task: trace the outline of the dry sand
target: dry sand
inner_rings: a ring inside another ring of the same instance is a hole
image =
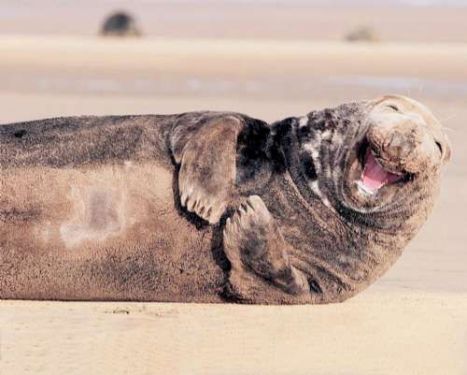
[[[150,39],[138,41],[103,41],[89,37],[30,37],[10,35],[0,37],[0,123],[64,115],[91,114],[169,113],[203,109],[236,110],[269,120],[305,113],[311,109],[392,92],[411,95],[427,103],[449,128],[454,150],[454,160],[446,171],[442,194],[433,216],[393,269],[371,288],[345,304],[322,306],[277,307],[219,305],[92,303],[0,302],[0,374],[192,374],[454,374],[467,374],[467,220],[465,212],[467,205],[467,129],[464,125],[467,114],[467,44],[410,44],[349,45],[340,43],[271,41]]]
[[[262,306],[106,303],[55,303],[5,302],[1,303],[2,335],[2,374],[188,374],[192,375],[307,374],[319,375],[404,374],[466,374],[465,359],[467,354],[465,329],[467,300],[454,295],[427,294],[420,291],[358,297],[344,304],[324,306],[266,307]]]

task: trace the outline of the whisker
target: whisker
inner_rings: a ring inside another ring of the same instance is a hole
[[[419,95],[420,97],[424,90],[424,83],[420,81],[419,81],[417,85],[417,93],[418,97]]]
[[[443,126],[442,125],[442,129],[448,131],[452,132],[456,132],[456,131],[455,129]]]
[[[412,97],[411,92],[411,86],[409,85],[407,86],[405,92],[406,90],[406,96],[408,97]]]
[[[440,120],[443,122],[451,121],[453,119],[458,117],[458,114],[454,114]]]

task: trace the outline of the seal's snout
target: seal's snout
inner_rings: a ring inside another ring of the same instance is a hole
[[[395,131],[394,133],[389,135],[389,139],[387,144],[385,150],[389,158],[393,160],[403,160],[408,158],[409,156],[417,146],[416,137],[412,136],[407,136],[399,131]]]
[[[367,138],[369,147],[382,166],[389,171],[395,173],[417,173],[426,168],[437,163],[440,159],[440,153],[433,138],[429,134],[425,134],[423,126],[417,123],[411,123],[407,124],[404,122],[398,123],[386,124],[379,122],[375,122],[368,131]]]

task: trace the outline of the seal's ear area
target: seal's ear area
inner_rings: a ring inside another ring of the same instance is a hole
[[[443,165],[447,164],[451,160],[452,156],[452,148],[451,143],[449,139],[446,135],[442,134],[437,134],[434,138],[435,144],[438,151],[441,156],[441,161]]]
[[[194,213],[212,224],[217,223],[227,207],[232,195],[236,172],[236,148],[238,135],[244,125],[241,120],[233,116],[221,116],[210,119],[199,126],[187,127],[185,132],[181,129],[176,129],[177,138],[171,144],[173,154],[176,162],[180,163],[178,183],[181,205],[189,211]]]

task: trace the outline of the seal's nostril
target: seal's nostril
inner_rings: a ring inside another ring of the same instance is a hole
[[[441,154],[442,156],[443,154],[443,148],[440,142],[436,140],[435,139],[435,143],[439,150]]]
[[[386,149],[387,154],[395,158],[405,158],[409,155],[413,148],[413,143],[402,134],[396,131],[391,137]]]

